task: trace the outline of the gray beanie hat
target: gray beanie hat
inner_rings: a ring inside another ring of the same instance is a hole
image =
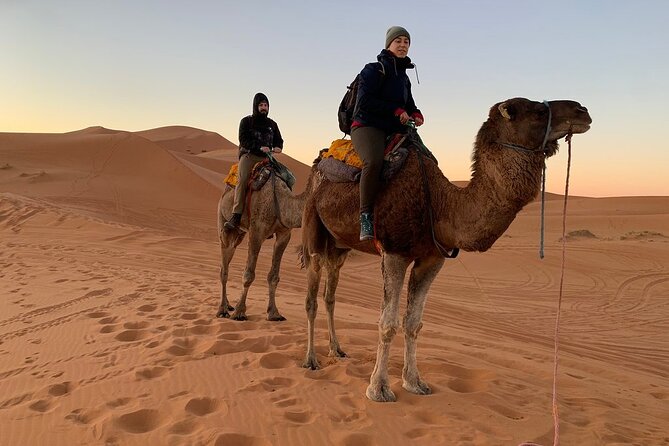
[[[404,28],[400,26],[392,26],[386,31],[385,48],[387,49],[393,40],[401,36],[405,36],[411,40],[409,32]]]

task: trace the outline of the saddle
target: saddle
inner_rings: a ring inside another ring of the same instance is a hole
[[[256,163],[252,169],[249,179],[248,187],[255,191],[260,190],[268,180],[272,173],[273,173],[287,185],[291,191],[295,183],[295,178],[291,171],[284,165],[273,158],[268,158]],[[230,188],[235,188],[239,182],[238,171],[238,163],[232,165],[224,181]]]
[[[359,182],[363,163],[354,148],[351,140],[343,139],[333,140],[330,147],[323,154],[317,168],[330,182]],[[410,150],[417,150],[437,163],[436,159],[422,141],[416,132],[403,133],[396,133],[387,138],[384,153],[384,159],[382,171],[382,178],[386,183],[403,167]]]

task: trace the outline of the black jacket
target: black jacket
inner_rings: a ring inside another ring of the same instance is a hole
[[[271,119],[266,117],[260,118],[250,115],[243,118],[240,123],[239,132],[239,154],[240,158],[243,154],[250,153],[260,156],[266,155],[259,149],[264,146],[272,148],[275,147],[283,148],[283,140],[276,122]]]
[[[421,114],[414,101],[411,91],[411,84],[406,73],[406,69],[413,69],[414,65],[408,57],[402,58],[397,58],[389,51],[385,49],[377,56],[378,63],[368,63],[361,72],[356,105],[353,117],[353,121],[363,126],[369,126],[379,128],[389,134],[406,130],[395,113],[398,109],[402,109],[410,115]]]
[[[253,103],[253,114],[245,117],[240,121],[239,130],[239,157],[247,153],[250,153],[259,156],[266,155],[259,149],[264,146],[271,148],[276,147],[283,149],[283,140],[276,122],[266,116],[258,113],[258,106],[261,101],[269,103],[266,96],[259,92],[254,98]]]

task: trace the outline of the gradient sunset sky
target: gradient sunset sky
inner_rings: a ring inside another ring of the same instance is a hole
[[[335,111],[349,81],[383,49],[386,28],[401,24],[411,32],[412,44],[409,55],[418,67],[419,84],[411,71],[414,98],[427,120],[420,133],[440,161],[440,167],[451,181],[469,178],[473,140],[491,105],[518,95],[536,100],[573,99],[589,108],[594,122],[589,133],[574,136],[570,193],[591,196],[669,195],[669,144],[664,133],[669,127],[669,0],[573,0],[546,2],[533,0],[437,1],[190,1],[0,0],[0,50],[3,60],[0,76],[0,132],[67,132],[95,125],[132,131],[171,125],[185,125],[217,132],[236,144],[239,119],[251,112],[252,95],[261,90],[270,98],[270,116],[277,121],[284,136],[286,153],[309,165],[319,150],[340,136]],[[548,160],[548,191],[563,193],[567,150],[564,142],[560,154]]]

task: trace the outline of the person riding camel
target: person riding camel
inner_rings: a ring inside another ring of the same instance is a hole
[[[240,121],[239,130],[239,155],[238,182],[235,189],[235,196],[232,217],[223,225],[226,230],[238,229],[245,204],[248,179],[255,164],[265,159],[270,152],[281,153],[283,148],[283,141],[277,123],[268,117],[269,109],[269,101],[266,95],[258,92],[253,98],[253,113]]]
[[[407,131],[406,123],[413,118],[416,126],[422,125],[424,121],[423,115],[416,106],[411,91],[411,84],[405,70],[416,68],[407,55],[411,43],[409,31],[399,26],[392,26],[386,32],[385,47],[377,57],[378,63],[368,63],[360,73],[360,80],[351,129],[351,138],[355,150],[363,161],[360,183],[360,241],[374,239],[374,203],[381,181],[381,171],[383,164],[385,146],[387,137],[395,133],[403,133]]]

